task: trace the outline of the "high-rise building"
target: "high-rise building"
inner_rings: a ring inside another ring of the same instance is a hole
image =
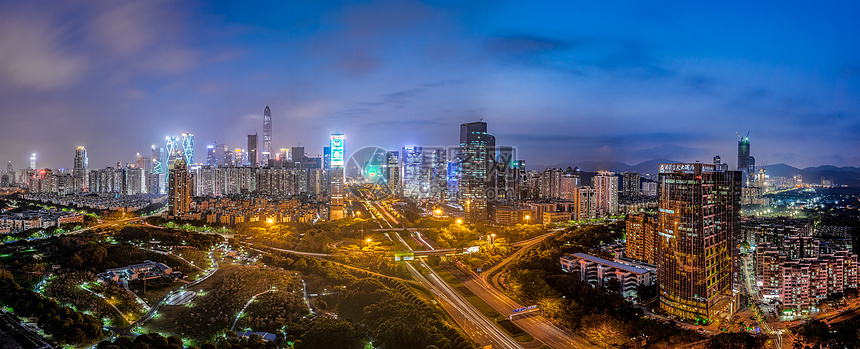
[[[596,201],[598,214],[602,216],[618,214],[618,178],[612,172],[606,171],[599,171],[598,174],[592,177],[592,182],[595,189],[597,197]]]
[[[656,217],[645,213],[629,214],[626,223],[626,240],[625,257],[643,261],[650,264],[656,264],[657,258],[657,221]]]
[[[300,168],[305,156],[304,147],[292,147],[290,151],[290,155],[292,164],[291,165],[297,168]]]
[[[182,133],[182,151],[186,161],[187,166],[194,166],[194,134],[188,134]]]
[[[272,121],[271,110],[267,104],[264,110],[263,125],[263,139],[262,156],[262,160],[266,163],[268,163],[268,160],[274,158],[274,154],[272,146]]]
[[[179,216],[190,211],[191,195],[191,182],[185,159],[179,158],[169,164],[169,170],[170,174],[169,178],[168,209],[169,215],[174,216]]]
[[[258,153],[258,140],[257,134],[247,135],[248,151],[247,155],[248,159],[248,162],[251,167],[257,167],[259,162]]]
[[[220,147],[220,151],[222,155],[221,166],[227,167],[234,166],[233,157],[233,153],[229,151],[228,146],[225,144],[219,144],[221,145],[216,145],[216,147]]]
[[[35,170],[36,168],[36,153],[33,153],[30,157],[30,165],[29,169],[31,169]]]
[[[236,148],[234,151],[233,162],[234,166],[247,166],[247,162],[245,150],[240,148]]]
[[[400,160],[400,156],[398,151],[387,151],[385,155],[386,156],[385,167],[385,178],[390,191],[393,196],[397,197],[402,195],[401,171]]]
[[[733,290],[734,260],[738,258],[734,238],[739,229],[741,173],[737,171],[720,171],[713,164],[692,163],[659,164],[659,204],[657,228],[658,241],[657,254],[660,306],[667,313],[687,319],[713,321],[721,314],[733,314],[736,309],[735,294]]]
[[[182,157],[182,149],[180,146],[179,141],[177,137],[166,137],[166,151],[167,163],[168,167],[177,158]]]
[[[403,147],[401,152],[403,157],[402,163],[403,169],[403,188],[404,196],[415,199],[422,198],[421,183],[421,176],[423,157],[423,148],[420,146],[409,146],[407,147]]]
[[[579,175],[569,166],[561,175],[560,179],[559,190],[559,198],[563,200],[567,200],[574,201],[576,194],[576,188],[580,186]]]
[[[623,182],[622,185],[622,197],[632,197],[640,195],[640,175],[636,172],[624,172],[622,175]]]
[[[336,220],[344,218],[344,134],[332,134],[330,138],[331,154],[331,166],[330,171],[331,175],[330,204],[330,211],[329,209],[330,220]]]
[[[207,146],[207,161],[206,165],[212,167],[217,167],[218,165],[218,159],[215,146],[211,145]]]
[[[738,153],[737,170],[743,172],[743,185],[745,185],[749,175],[750,159],[750,142],[748,137],[742,137],[738,142]]]
[[[466,222],[484,222],[488,220],[487,199],[487,186],[488,174],[492,170],[491,160],[495,158],[495,138],[487,133],[487,123],[480,121],[460,125],[459,149],[460,175],[459,205],[464,208]]]
[[[77,147],[75,154],[73,171],[74,185],[74,192],[79,193],[87,192],[88,184],[88,161],[87,152],[84,147]]]

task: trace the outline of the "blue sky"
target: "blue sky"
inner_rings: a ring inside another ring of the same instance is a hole
[[[821,165],[860,166],[860,27],[858,2],[706,1],[660,2],[497,1],[381,2],[292,1],[255,2],[123,1],[6,2],[0,3],[0,159],[24,167],[31,152],[39,153],[39,167],[71,167],[75,146],[87,146],[92,168],[133,160],[136,152],[148,152],[151,144],[162,145],[165,136],[189,132],[196,135],[196,159],[205,158],[205,145],[217,142],[244,148],[246,134],[262,131],[262,110],[268,102],[273,112],[274,147],[305,146],[307,154],[319,154],[333,131],[346,133],[347,153],[362,146],[456,145],[459,124],[484,118],[499,144],[518,146],[520,157],[532,166],[589,160],[615,160],[632,164],[655,158],[708,162],[714,154],[735,165],[737,132],[750,134],[752,153],[759,163],[785,163],[800,167]]]

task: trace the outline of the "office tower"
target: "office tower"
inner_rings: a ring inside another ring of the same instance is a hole
[[[177,137],[166,137],[166,153],[168,168],[176,158],[181,157],[182,149],[179,144],[179,141]]]
[[[12,165],[11,161],[7,161],[7,170],[6,174],[8,175],[8,184],[15,184],[16,182],[16,174],[12,166]]]
[[[235,166],[232,160],[233,158],[233,154],[229,150],[227,145],[225,144],[220,144],[222,145],[218,145],[222,154],[223,158],[222,159],[221,166],[227,167],[231,166]]]
[[[449,161],[446,175],[447,175],[447,201],[451,203],[455,203],[459,202],[460,176],[460,164],[458,160],[454,159]]]
[[[170,216],[179,216],[190,211],[191,193],[191,185],[190,177],[185,160],[182,158],[178,158],[169,164],[169,175],[168,211]]]
[[[344,134],[331,134],[331,166],[330,170],[331,174],[331,185],[330,194],[331,198],[330,205],[330,220],[336,220],[344,218],[343,205],[344,207],[344,174],[343,170],[344,162]]]
[[[666,313],[688,319],[714,321],[720,313],[730,315],[736,310],[733,291],[734,259],[738,258],[733,235],[739,231],[741,172],[717,170],[714,165],[697,163],[659,164],[659,207],[657,227],[658,241],[657,254],[660,306]]]
[[[37,154],[33,153],[30,158],[30,169],[36,169],[36,155]]]
[[[194,166],[194,134],[188,134],[182,133],[182,151],[186,161],[187,166]]]
[[[88,174],[87,170],[88,166],[87,150],[83,147],[76,147],[73,169],[74,188],[73,192],[78,193],[87,192],[88,182]],[[68,192],[72,192],[70,189]]]
[[[487,199],[487,184],[488,174],[491,170],[491,161],[495,156],[495,138],[487,134],[487,124],[481,121],[471,123],[461,124],[460,129],[459,159],[460,163],[460,178],[459,203],[464,209],[466,222],[483,222],[488,220]]]
[[[272,159],[274,154],[272,146],[272,123],[271,110],[267,104],[264,110],[263,127],[263,140],[262,155],[262,159],[267,165],[269,159]]]
[[[743,172],[743,185],[746,185],[749,176],[750,156],[750,142],[747,134],[747,137],[742,137],[738,142],[738,153],[737,170]]]
[[[495,175],[492,179],[494,180],[494,191],[496,200],[502,200],[506,201],[515,199],[516,183],[517,174],[516,167],[517,157],[516,148],[509,146],[499,146],[494,165]]]
[[[331,165],[331,147],[324,147],[323,150],[323,169],[327,171],[330,169]],[[283,150],[286,151],[286,149]]]
[[[597,208],[598,214],[602,216],[613,215],[618,214],[618,179],[612,172],[606,171],[599,171],[597,175],[592,178],[592,182],[597,194]]]
[[[425,150],[425,163],[423,165],[427,170],[422,172],[426,173],[426,187],[425,196],[437,200],[441,200],[445,198],[447,190],[447,154],[446,149],[439,147],[428,150]]]
[[[216,154],[216,150],[215,146],[210,145],[208,146],[207,147],[207,161],[206,165],[212,167],[217,167],[218,162],[218,158]]]
[[[164,163],[164,149],[159,147],[157,148],[153,144],[151,148],[152,152],[152,172],[147,183],[149,183],[149,187],[148,192],[154,194],[164,194],[164,184],[166,177],[166,173]]]
[[[421,186],[421,174],[423,158],[423,148],[420,146],[410,146],[402,148],[402,154],[403,158],[402,162],[403,170],[403,188],[404,196],[416,199],[422,197]]]
[[[640,195],[640,175],[636,172],[624,172],[622,175],[623,180],[622,187],[622,197],[632,197]]]
[[[247,164],[247,160],[245,150],[240,148],[236,148],[234,151],[233,162],[236,167],[246,166]]]
[[[290,156],[292,164],[291,165],[297,168],[303,167],[300,165],[303,161],[305,155],[304,151],[304,147],[292,147],[290,151]]]
[[[401,171],[400,162],[400,153],[397,151],[388,151],[384,154],[386,158],[385,163],[385,177],[389,190],[393,196],[397,197],[402,195]]]
[[[718,167],[721,165],[721,157],[718,155],[713,157],[713,164]]]
[[[259,162],[258,153],[258,140],[257,134],[247,136],[248,150],[247,154],[248,160],[250,167],[257,167]]]
[[[746,181],[746,185],[748,186],[753,184],[754,183],[756,171],[755,170],[755,159],[753,156],[749,156],[749,165],[747,169],[747,177],[743,179]]]

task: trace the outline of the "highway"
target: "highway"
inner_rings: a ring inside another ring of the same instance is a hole
[[[427,277],[419,271],[410,263],[406,264],[409,271],[415,279],[429,289],[438,299],[443,307],[471,338],[483,346],[490,345],[494,348],[522,348],[522,346],[514,340],[476,309],[455,290],[443,280],[422,260],[418,259],[417,261],[428,273]]]

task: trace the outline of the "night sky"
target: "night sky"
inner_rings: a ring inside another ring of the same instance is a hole
[[[16,169],[27,167],[29,154],[38,153],[38,167],[72,167],[75,146],[87,147],[91,169],[134,160],[136,151],[148,154],[152,144],[164,147],[164,136],[195,133],[197,163],[205,161],[205,147],[216,141],[245,149],[247,133],[262,133],[262,111],[268,102],[273,112],[274,148],[304,145],[309,156],[320,154],[331,132],[346,133],[347,154],[367,145],[395,149],[411,144],[449,146],[458,143],[459,124],[484,119],[499,145],[515,145],[529,167],[597,159],[635,163],[656,158],[708,162],[718,154],[734,168],[738,133],[750,135],[752,153],[758,163],[785,163],[798,167],[823,165],[859,166],[860,157],[860,1],[785,2],[781,1],[707,2],[541,2],[435,2],[233,1],[220,3],[135,1],[3,1],[0,5],[0,162],[11,160]]]

